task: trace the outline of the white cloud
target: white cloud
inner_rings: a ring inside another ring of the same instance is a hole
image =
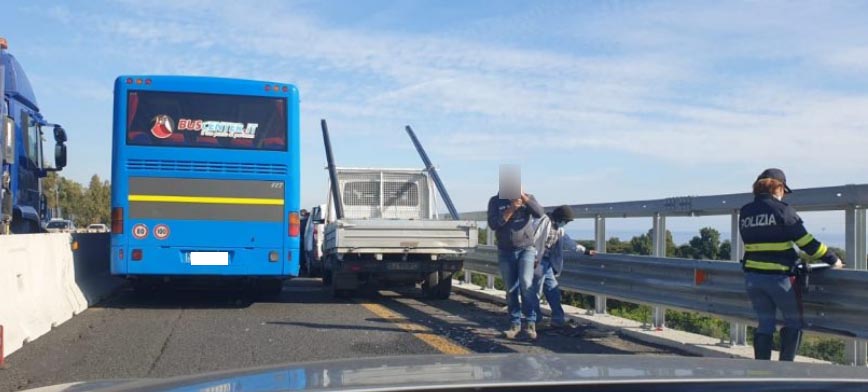
[[[197,74],[295,81],[302,91],[304,142],[318,147],[318,118],[327,117],[338,135],[352,135],[383,160],[395,147],[389,136],[398,133],[403,123],[424,121],[428,148],[438,157],[472,164],[499,161],[522,153],[523,149],[546,147],[566,160],[575,148],[634,155],[670,165],[729,165],[736,171],[768,162],[812,172],[833,171],[858,176],[868,157],[860,151],[866,140],[868,92],[861,90],[842,92],[811,80],[826,77],[854,77],[865,82],[868,59],[868,31],[858,5],[799,3],[611,3],[588,12],[589,5],[532,6],[527,12],[488,18],[460,30],[420,33],[337,27],[294,4],[261,1],[255,8],[245,4],[180,1],[141,2],[127,1],[113,4],[104,14],[55,7],[49,15],[94,37],[101,53],[111,52],[131,72]],[[510,36],[529,35],[521,44],[500,41],[492,32],[513,32]],[[606,162],[599,162],[598,170],[612,170]],[[550,39],[558,45],[533,45]],[[318,166],[308,176],[321,175]]]

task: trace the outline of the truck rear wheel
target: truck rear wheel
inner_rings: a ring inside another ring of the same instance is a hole
[[[324,286],[329,286],[332,284],[333,278],[333,271],[330,269],[326,269],[323,271],[322,278],[322,282]]]
[[[309,277],[321,277],[325,278],[325,273],[324,275],[322,268],[321,263],[316,263],[310,259],[308,259],[307,264],[307,272]]]
[[[444,300],[450,297],[452,286],[452,272],[447,272],[435,271],[428,274],[428,276],[422,285],[422,289],[425,296],[430,299]]]

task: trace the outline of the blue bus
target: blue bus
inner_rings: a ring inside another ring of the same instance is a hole
[[[283,278],[298,276],[300,224],[299,98],[297,89],[291,84],[231,79],[178,76],[120,76],[115,81],[112,155],[111,270],[113,275],[125,276],[136,282],[196,277],[242,277],[255,280],[259,288],[272,293],[279,292]]]

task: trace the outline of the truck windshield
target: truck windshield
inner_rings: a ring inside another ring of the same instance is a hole
[[[265,97],[209,94],[142,91],[130,91],[127,96],[127,145],[242,149],[287,151],[287,126],[286,99]]]

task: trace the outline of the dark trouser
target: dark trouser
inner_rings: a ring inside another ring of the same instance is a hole
[[[758,324],[754,337],[755,345],[755,356],[759,359],[770,359],[771,337],[774,333],[776,328],[776,315],[778,308],[781,312],[785,323],[781,331],[782,342],[781,355],[781,360],[793,360],[800,343],[801,331],[803,324],[800,286],[795,278],[787,275],[766,274],[746,272],[745,277],[746,290],[757,316]]]

